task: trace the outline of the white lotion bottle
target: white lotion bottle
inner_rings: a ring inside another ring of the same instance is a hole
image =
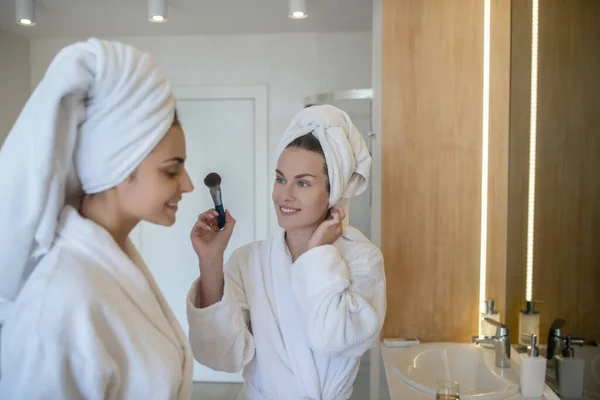
[[[547,363],[546,359],[539,356],[539,349],[537,346],[537,335],[533,334],[530,337],[530,344],[527,348],[527,354],[519,354],[520,360],[519,364],[520,370],[520,385],[522,395],[526,397],[538,397],[542,396],[544,388],[546,373],[546,369]]]

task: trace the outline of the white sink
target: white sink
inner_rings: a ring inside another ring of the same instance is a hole
[[[495,367],[493,350],[485,349],[471,344],[449,343],[428,343],[397,350],[394,361],[394,370],[400,380],[421,392],[431,394],[431,398],[435,398],[437,382],[441,380],[451,380],[459,383],[461,399],[507,399],[519,394],[518,375],[512,368],[502,369]]]

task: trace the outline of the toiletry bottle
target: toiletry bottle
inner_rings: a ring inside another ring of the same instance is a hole
[[[527,346],[528,344],[524,338],[524,337],[528,337],[533,334],[539,337],[539,331],[540,317],[539,313],[535,309],[535,303],[541,303],[538,301],[526,301],[525,309],[520,312],[519,317],[519,344],[523,346]]]
[[[538,397],[542,396],[543,392],[546,374],[546,359],[539,356],[539,349],[537,346],[537,336],[533,333],[530,337],[530,346],[527,347],[527,354],[519,354],[520,360],[519,364],[520,370],[520,385],[522,395],[526,397]]]
[[[490,318],[499,322],[500,322],[500,314],[494,309],[495,303],[493,299],[487,299],[485,302],[485,310],[480,316],[480,329],[481,335],[486,336],[495,336],[497,328],[485,321],[485,318]]]
[[[583,388],[585,360],[576,358],[574,349],[572,348],[573,338],[568,336],[565,342],[565,347],[563,348],[562,355],[558,355],[554,357],[558,390],[558,394],[564,397],[570,398],[573,397],[577,398],[583,396]]]

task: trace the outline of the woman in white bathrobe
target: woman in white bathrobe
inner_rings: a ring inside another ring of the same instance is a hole
[[[346,224],[346,210],[349,198],[365,190],[371,162],[365,143],[345,112],[330,106],[315,106],[303,110],[295,116],[282,138],[278,150],[277,176],[273,189],[273,202],[282,231],[268,240],[252,243],[237,249],[223,266],[223,255],[236,221],[227,212],[225,229],[217,230],[214,209],[201,214],[190,235],[200,261],[200,278],[193,284],[189,294],[187,310],[192,348],[196,359],[201,363],[216,370],[231,372],[243,371],[245,383],[239,399],[262,400],[297,399],[326,400],[345,400],[350,397],[362,355],[378,341],[385,316],[386,298],[383,258],[380,250],[358,231]]]
[[[175,101],[169,84],[159,73],[149,56],[121,43],[93,40],[67,46],[56,57],[24,108],[0,152],[0,277],[0,304],[5,319],[1,339],[0,399],[104,399],[189,399],[191,391],[192,357],[188,341],[146,266],[127,237],[140,220],[170,227],[175,221],[177,203],[193,186],[183,164],[186,157],[184,135],[175,113]]]

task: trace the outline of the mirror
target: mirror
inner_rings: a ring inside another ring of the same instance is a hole
[[[515,342],[519,336],[519,312],[524,309],[526,299],[543,301],[535,306],[539,319],[540,343],[547,344],[551,323],[559,317],[565,320],[562,336],[572,335],[595,341],[600,340],[600,15],[600,1],[593,0],[512,1],[510,131],[508,226],[507,314],[506,319]],[[537,47],[535,37],[535,8],[537,2]],[[586,350],[575,347],[575,354],[584,357]],[[592,374],[587,373],[586,384],[592,385]],[[600,381],[596,388],[586,387],[588,391],[597,389],[600,397]],[[533,143],[535,151],[529,151]]]

